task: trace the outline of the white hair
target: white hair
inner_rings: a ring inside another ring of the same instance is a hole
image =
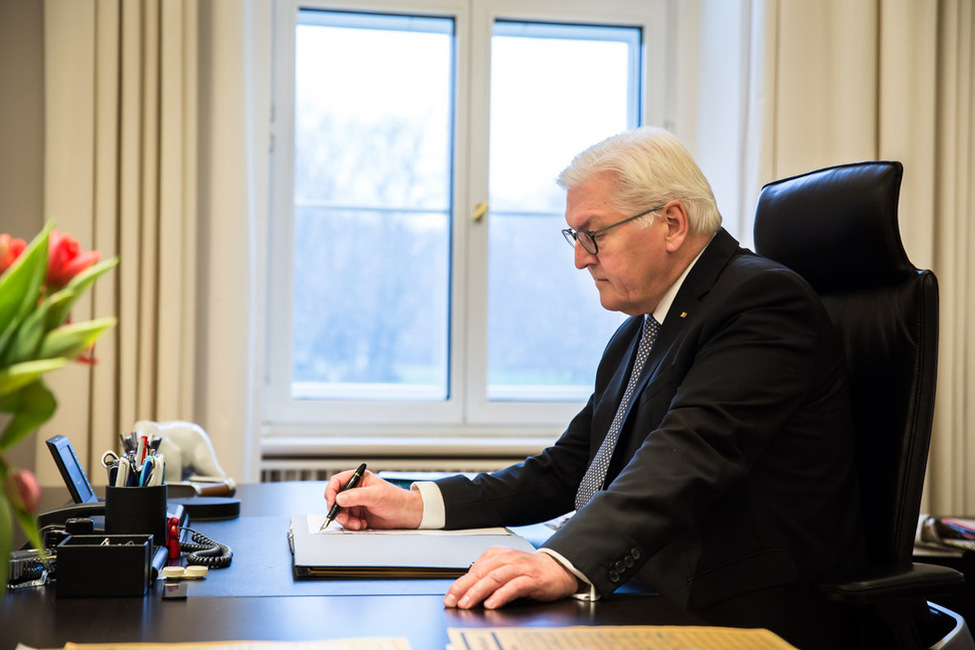
[[[721,216],[708,181],[683,144],[677,137],[662,128],[645,126],[607,138],[578,154],[557,179],[558,184],[567,190],[578,187],[599,174],[608,173],[614,176],[614,184],[611,201],[612,207],[622,213],[634,215],[658,205],[674,200],[681,201],[687,212],[691,231],[697,233],[714,233],[721,227]]]

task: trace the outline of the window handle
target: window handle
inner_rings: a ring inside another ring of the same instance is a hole
[[[472,220],[477,223],[481,222],[483,218],[488,211],[488,203],[479,203],[475,205],[474,211],[472,215]]]

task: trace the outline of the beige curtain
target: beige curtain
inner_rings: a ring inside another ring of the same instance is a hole
[[[939,64],[935,78],[938,100],[934,117],[935,140],[933,185],[935,196],[933,213],[935,240],[934,268],[941,282],[941,336],[939,380],[934,442],[928,483],[933,512],[975,514],[975,346],[971,343],[975,325],[975,263],[971,260],[975,250],[975,149],[975,7],[970,0],[944,0],[939,6],[937,53]]]
[[[96,344],[96,367],[77,366],[51,375],[49,383],[59,402],[58,412],[37,438],[38,447],[54,432],[69,435],[95,484],[104,483],[104,473],[96,462],[103,450],[117,447],[117,434],[142,418],[192,418],[194,413],[195,307],[197,228],[197,10],[191,0],[45,0],[45,218],[106,256],[119,255],[120,266],[96,284],[90,301],[78,307],[80,317],[118,315],[119,326]],[[40,461],[48,454],[39,448],[37,467],[42,484],[59,484],[53,464]]]
[[[97,284],[91,301],[78,309],[120,318],[117,330],[100,340],[95,351],[100,362],[92,371],[82,366],[52,374],[51,385],[60,403],[56,416],[37,438],[37,467],[42,484],[60,484],[42,441],[54,432],[69,435],[95,483],[105,482],[97,460],[137,419],[190,420],[206,428],[224,470],[239,481],[256,480],[259,439],[254,430],[259,419],[253,339],[259,331],[254,299],[256,246],[255,208],[267,201],[267,151],[270,117],[269,89],[254,79],[269,79],[271,0],[45,0],[45,217],[106,255],[120,255],[120,267]]]
[[[966,336],[975,330],[975,269],[970,259],[975,247],[975,228],[968,226],[975,212],[975,160],[975,107],[973,94],[975,19],[969,0],[885,0],[880,2],[753,0],[751,6],[753,47],[750,86],[749,147],[745,174],[756,179],[755,188],[770,180],[832,164],[868,159],[897,159],[906,166],[899,210],[904,245],[914,264],[936,271],[941,288],[941,329],[937,404],[925,508],[938,513],[975,513],[975,477],[967,469],[975,463],[975,353]]]

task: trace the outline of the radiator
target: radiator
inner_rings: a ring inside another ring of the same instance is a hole
[[[556,434],[551,437],[520,437],[516,438],[484,437],[428,437],[418,436],[391,438],[357,436],[322,438],[291,436],[270,436],[262,440],[261,482],[312,480],[327,480],[332,474],[354,468],[365,461],[370,471],[377,473],[386,472],[436,474],[474,473],[497,470],[522,461],[527,457],[537,454],[552,443]]]

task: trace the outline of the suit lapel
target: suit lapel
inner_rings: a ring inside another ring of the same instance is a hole
[[[685,329],[685,325],[699,307],[700,303],[714,285],[722,270],[739,249],[738,242],[722,228],[714,237],[685,279],[667,314],[661,327],[624,416],[623,426],[642,393],[658,371],[663,360],[673,345]],[[621,398],[628,377],[629,363],[627,373],[619,392]],[[630,349],[635,350],[638,339],[636,336]]]
[[[621,437],[626,429],[627,421],[645,389],[656,374],[671,348],[679,338],[703,299],[714,285],[722,270],[739,249],[738,242],[722,228],[711,241],[683,283],[661,327],[624,414],[620,432]],[[633,317],[624,325],[620,335],[630,339],[621,358],[621,365],[608,383],[604,392],[603,408],[594,416],[590,454],[591,461],[609,429],[620,403],[631,373],[642,327],[642,319]],[[617,440],[616,450],[622,447]]]

